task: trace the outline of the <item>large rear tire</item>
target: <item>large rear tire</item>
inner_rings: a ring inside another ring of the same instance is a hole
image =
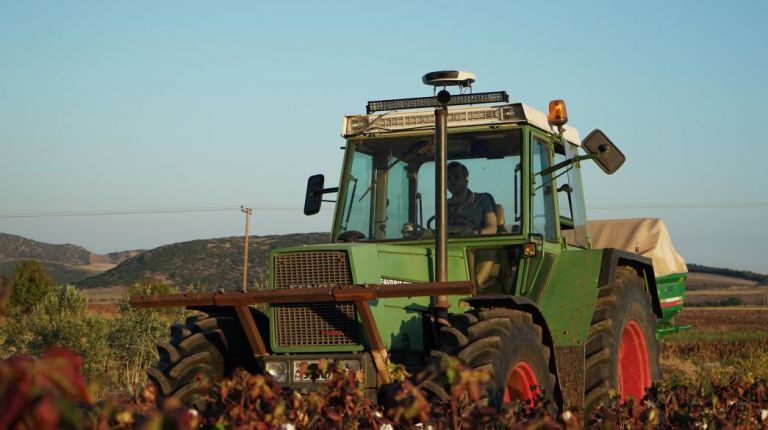
[[[649,294],[644,290],[644,281],[631,266],[619,266],[616,270],[616,276],[614,282],[600,288],[585,348],[585,410],[589,413],[608,397],[610,390],[616,390],[624,401],[632,397],[637,403],[644,397],[645,389],[660,378],[659,359],[659,345],[655,335],[656,317],[653,312]]]
[[[481,400],[492,406],[501,407],[505,404],[519,400],[536,400],[540,394],[549,399],[553,398],[556,379],[552,371],[552,357],[549,349],[543,342],[542,327],[534,323],[532,316],[525,312],[504,308],[489,308],[451,316],[452,328],[441,327],[441,347],[434,355],[440,357],[446,354],[457,357],[462,363],[473,369],[487,369],[492,379],[484,387]],[[435,396],[445,400],[450,390],[445,379],[438,379],[424,386]]]
[[[146,371],[150,378],[160,389],[161,398],[173,396],[192,406],[200,408],[207,392],[206,378],[209,382],[218,382],[231,374],[236,367],[244,367],[254,372],[257,364],[253,359],[247,339],[236,316],[232,314],[220,314],[220,315],[188,317],[185,324],[172,324],[170,342],[160,342],[157,346],[160,357],[157,366]]]

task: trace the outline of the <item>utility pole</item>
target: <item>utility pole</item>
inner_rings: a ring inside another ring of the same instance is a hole
[[[252,208],[245,208],[241,205],[241,212],[245,213],[246,217],[245,227],[244,248],[243,270],[242,279],[242,291],[246,291],[247,289],[248,258],[249,226],[250,216],[252,212]]]

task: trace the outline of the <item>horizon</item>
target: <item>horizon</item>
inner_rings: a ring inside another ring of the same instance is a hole
[[[166,246],[180,244],[197,241],[214,240],[218,240],[232,238],[244,238],[244,235],[239,235],[216,237],[194,239],[162,244],[152,248],[130,249],[126,249],[101,253],[94,252],[86,247],[75,243],[49,243],[40,241],[22,236],[14,235],[19,237],[48,245],[57,246],[66,246],[70,245],[79,247],[89,252],[93,255],[105,255],[139,251],[144,252],[151,251]],[[687,266],[692,265],[715,269],[719,269],[749,272],[768,276],[768,273],[764,272],[720,266],[714,266],[685,260]],[[281,236],[295,234],[331,234],[328,232],[316,231],[318,232],[299,232],[279,234],[250,234],[249,237],[259,237]],[[13,235],[9,233],[0,232],[2,234]]]
[[[512,102],[522,102],[543,111],[550,99],[565,99],[572,124],[585,136],[593,128],[603,129],[628,158],[625,167],[609,177],[593,165],[582,170],[589,219],[663,218],[678,252],[687,260],[704,265],[768,273],[768,261],[760,250],[768,239],[763,220],[768,218],[766,191],[768,146],[760,144],[768,87],[763,75],[768,68],[768,29],[761,22],[768,4],[760,1],[676,3],[656,1],[622,5],[605,2],[533,4],[490,2],[468,7],[465,3],[415,4],[394,1],[372,13],[351,3],[258,6],[244,1],[217,6],[201,1],[161,4],[145,1],[117,4],[83,1],[63,3],[35,1],[0,5],[0,157],[0,230],[43,242],[79,244],[94,253],[109,253],[206,238],[242,236],[245,222],[239,206],[253,207],[252,235],[283,234],[330,230],[331,204],[314,218],[301,213],[307,176],[323,172],[329,185],[339,181],[343,140],[339,135],[342,115],[364,112],[368,100],[432,95],[419,79],[426,71],[460,68],[477,74],[476,92],[507,90]]]

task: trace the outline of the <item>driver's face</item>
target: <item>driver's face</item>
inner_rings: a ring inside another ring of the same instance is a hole
[[[468,182],[468,178],[464,174],[463,170],[459,168],[448,169],[447,176],[447,187],[452,195],[460,194],[467,189]]]

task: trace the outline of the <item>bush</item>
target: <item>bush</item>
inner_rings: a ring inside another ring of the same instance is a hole
[[[258,429],[389,429],[393,428],[522,429],[705,428],[766,428],[768,424],[768,385],[765,379],[746,377],[713,382],[712,390],[705,391],[698,387],[658,384],[650,388],[642,402],[622,402],[615,396],[588,417],[573,409],[555,413],[545,401],[518,402],[500,411],[477,402],[477,386],[483,375],[452,361],[448,364],[455,375],[450,402],[427,402],[419,388],[406,379],[393,383],[390,390],[392,397],[388,406],[376,405],[364,398],[362,373],[331,369],[328,381],[316,391],[305,394],[283,390],[270,376],[253,375],[241,370],[219,384],[209,385],[208,402],[198,411],[189,409],[173,398],[166,399],[158,409],[157,387],[147,385],[131,400],[120,402],[109,400],[92,405],[78,370],[79,357],[66,351],[54,350],[47,353],[39,360],[23,357],[0,361],[0,428],[34,428],[197,429],[245,428]]]
[[[146,296],[151,295],[170,294],[179,292],[178,288],[170,284],[159,282],[155,280],[149,279],[133,284],[119,302],[119,308],[121,312],[143,312],[148,313],[165,318],[171,321],[177,321],[182,319],[186,313],[184,309],[179,307],[135,309],[131,308],[129,302],[130,297],[135,296],[142,295]]]
[[[140,387],[147,382],[146,369],[157,364],[159,357],[156,347],[156,343],[166,339],[168,335],[169,320],[150,310],[126,310],[121,312],[113,322],[113,326],[107,338],[108,345],[112,353],[115,367],[114,371],[118,378],[112,378],[112,389],[119,392],[133,393],[135,389]]]
[[[82,359],[70,351],[58,348],[51,348],[38,360],[26,356],[16,357],[6,360],[0,360],[0,429],[39,429],[44,430],[62,428],[79,428],[87,421],[84,410],[80,405],[90,405],[90,396],[87,390],[85,381],[80,373]]]
[[[156,363],[159,357],[154,344],[167,338],[168,326],[175,320],[168,315],[183,315],[183,310],[176,309],[162,310],[135,310],[125,306],[115,318],[89,314],[87,308],[87,294],[70,285],[54,287],[42,300],[27,313],[16,312],[0,324],[0,353],[5,357],[16,355],[38,357],[47,349],[54,346],[67,348],[79,354],[83,360],[83,373],[95,385],[99,395],[132,393],[135,388],[147,383],[146,369]]]
[[[105,318],[87,314],[87,294],[70,285],[53,288],[42,300],[27,313],[18,314],[13,318],[9,318],[2,329],[3,333],[2,339],[4,352],[13,355],[23,355],[40,356],[48,347],[57,346],[68,348],[82,356],[84,360],[84,370],[87,377],[97,377],[104,372],[109,361],[110,351],[106,339],[110,329],[110,321]]]
[[[41,301],[44,296],[48,293],[53,283],[50,277],[39,262],[33,261],[26,261],[19,264],[15,267],[11,282],[12,292],[9,303],[9,308],[18,310],[23,313],[29,313],[34,306]]]

